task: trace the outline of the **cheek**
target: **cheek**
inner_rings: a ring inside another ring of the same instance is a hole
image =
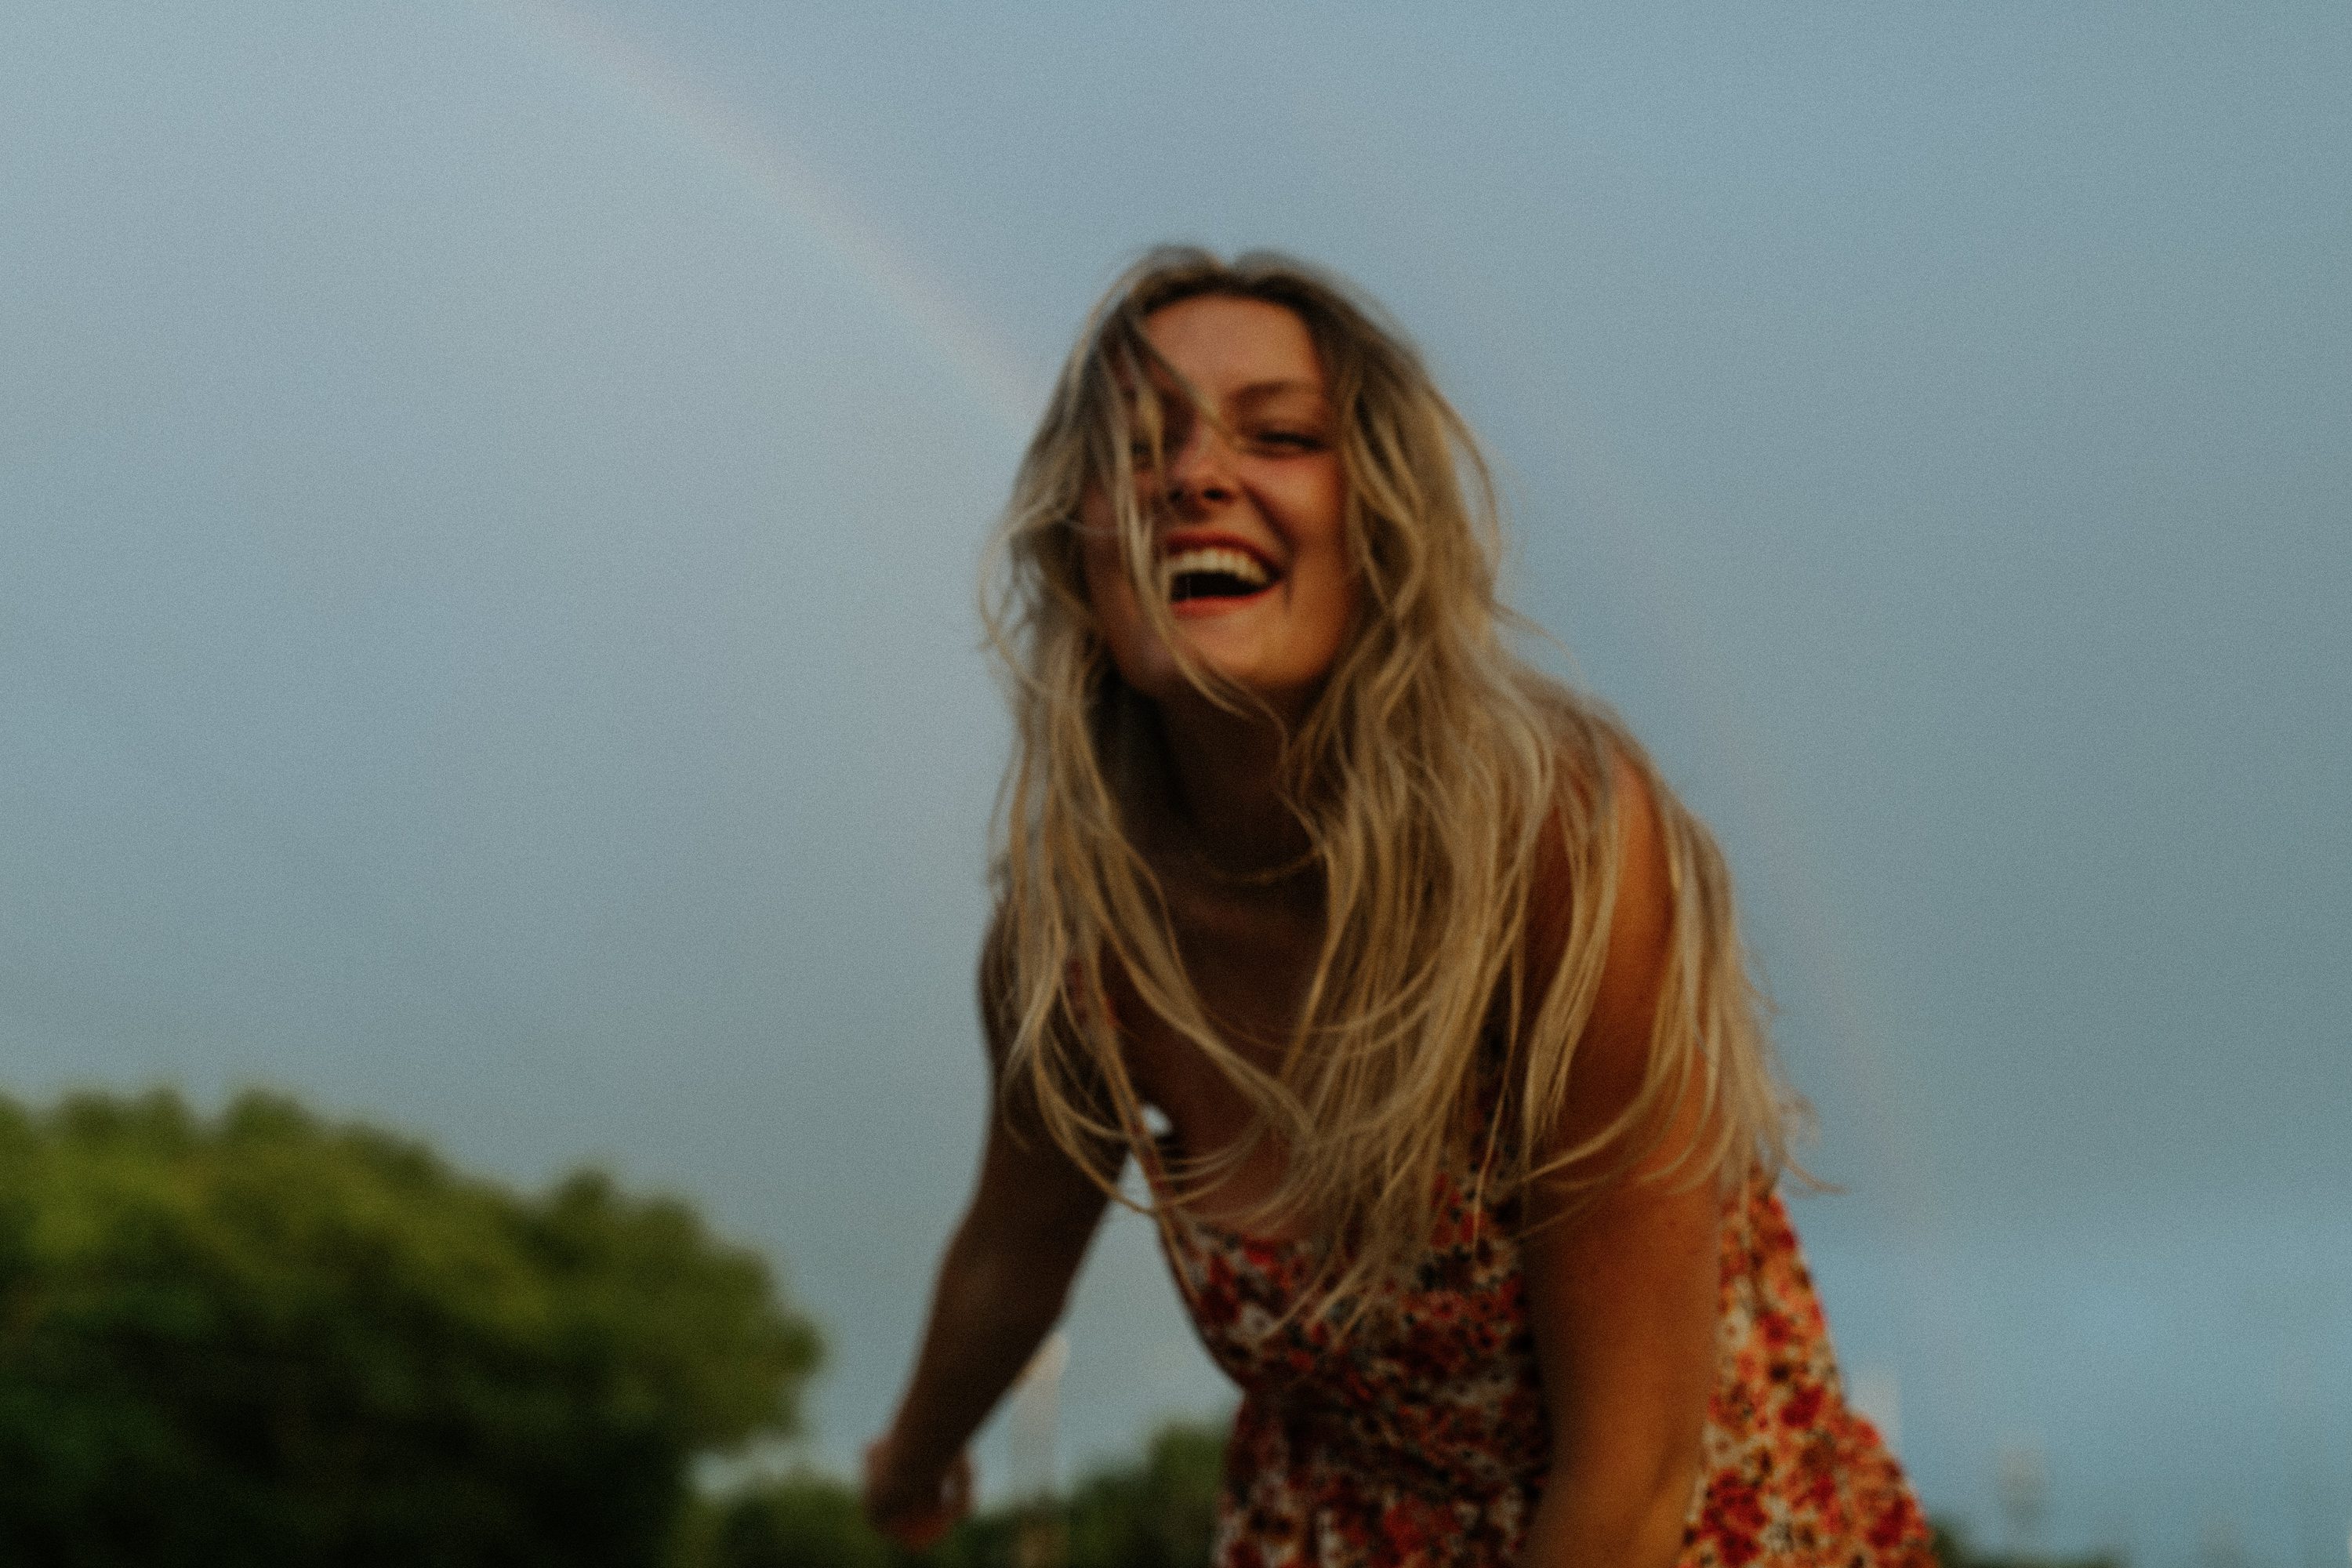
[[[1348,494],[1344,479],[1334,467],[1331,470],[1301,477],[1301,482],[1286,496],[1282,518],[1293,549],[1302,561],[1312,561],[1319,571],[1347,572],[1351,556],[1348,538]]]
[[[1319,595],[1313,626],[1318,662],[1327,667],[1336,662],[1345,650],[1355,626],[1360,597],[1352,579],[1342,573],[1337,576],[1327,592]]]
[[[1361,595],[1341,512],[1342,503],[1335,489],[1321,510],[1314,533],[1301,555],[1311,559],[1314,589],[1310,614],[1318,633],[1338,644],[1353,626]]]

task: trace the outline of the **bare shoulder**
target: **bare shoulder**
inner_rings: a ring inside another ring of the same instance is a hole
[[[1050,1010],[1042,1026],[1053,1037],[1033,1042],[1031,1053],[1015,1058],[1030,998],[1024,997],[1013,923],[1001,905],[992,914],[978,956],[975,990],[991,1081],[991,1127],[1010,1143],[1033,1150],[1050,1163],[1074,1162],[1115,1173],[1126,1157],[1126,1144],[1117,1137],[1097,1136],[1082,1130],[1085,1122],[1101,1122],[1111,1101],[1099,1073],[1071,1036],[1068,1018]],[[1058,1112],[1049,1114],[1048,1099]]]
[[[1548,977],[1566,957],[1574,931],[1578,877],[1601,878],[1614,884],[1602,917],[1608,921],[1602,979],[1604,994],[1620,1002],[1633,1000],[1646,977],[1654,983],[1673,923],[1675,893],[1658,802],[1644,770],[1622,750],[1612,748],[1607,756],[1608,779],[1605,793],[1591,780],[1567,776],[1559,787],[1583,795],[1587,809],[1572,814],[1601,840],[1573,847],[1567,841],[1569,815],[1555,810],[1543,829],[1529,885],[1528,943],[1531,973]],[[1597,809],[1604,797],[1610,805],[1606,815]]]
[[[1646,1057],[1675,912],[1675,896],[1657,803],[1650,781],[1623,752],[1612,752],[1611,763],[1615,806],[1614,841],[1603,850],[1614,859],[1615,887],[1600,992],[1595,1006],[1596,1023],[1620,1024],[1634,1035],[1642,1056]]]
[[[977,963],[976,994],[983,1043],[993,1080],[1002,1077],[1013,1040],[1013,957],[1008,915],[1001,902],[992,909],[982,940]]]
[[[1046,1136],[1032,1076],[1015,1070],[1013,1058],[1019,1034],[1021,1002],[1016,993],[1018,978],[1013,931],[1006,911],[1000,903],[992,912],[978,955],[975,986],[982,1040],[989,1068],[992,1126],[1012,1132],[1022,1142],[1034,1142]]]
[[[1675,918],[1675,894],[1657,799],[1645,771],[1623,750],[1612,746],[1606,753],[1606,788],[1591,779],[1567,778],[1561,787],[1586,791],[1587,805],[1596,808],[1605,797],[1611,808],[1574,814],[1591,825],[1598,841],[1571,847],[1559,813],[1547,828],[1531,880],[1528,938],[1529,973],[1541,985],[1582,953],[1570,953],[1596,935],[1574,930],[1580,904],[1587,921],[1606,921],[1600,942],[1598,977],[1583,1030],[1574,1044],[1573,1068],[1553,1147],[1570,1149],[1607,1129],[1636,1100],[1648,1076]],[[1601,904],[1576,897],[1579,875],[1611,886],[1611,896]]]

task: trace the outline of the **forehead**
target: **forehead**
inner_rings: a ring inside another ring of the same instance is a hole
[[[1156,350],[1202,395],[1218,402],[1240,394],[1286,391],[1320,395],[1325,387],[1320,360],[1305,322],[1286,307],[1261,300],[1223,296],[1201,296],[1160,308],[1144,319],[1143,331]]]

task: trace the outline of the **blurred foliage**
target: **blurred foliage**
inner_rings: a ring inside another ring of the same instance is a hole
[[[1065,1499],[1004,1507],[969,1520],[936,1548],[916,1554],[894,1548],[865,1523],[851,1487],[831,1479],[802,1474],[748,1486],[706,1501],[690,1534],[683,1568],[1200,1568],[1208,1562],[1222,1468],[1223,1426],[1175,1424],[1160,1428],[1139,1460],[1089,1473]]]
[[[1140,1465],[1097,1472],[1080,1483],[1067,1503],[1068,1562],[1072,1568],[1197,1568],[1207,1561],[1221,1486],[1224,1429],[1173,1424],[1160,1428],[1151,1438]]]
[[[38,1114],[0,1097],[0,1561],[82,1568],[257,1565],[645,1568],[664,1561],[687,1503],[692,1457],[793,1428],[798,1392],[819,1352],[811,1326],[782,1306],[759,1258],[715,1241],[682,1204],[629,1198],[590,1172],[530,1198],[452,1171],[419,1144],[362,1127],[328,1125],[277,1097],[248,1095],[209,1121],[161,1093],[135,1100],[80,1096]]]
[[[681,1568],[895,1568],[908,1560],[866,1522],[856,1493],[848,1485],[827,1477],[799,1474],[748,1486],[705,1503],[688,1535]]]
[[[2125,1560],[2118,1554],[2098,1553],[2077,1557],[2058,1557],[1980,1552],[1972,1547],[1966,1528],[1945,1517],[1932,1521],[1935,1555],[1940,1568],[2125,1568]]]

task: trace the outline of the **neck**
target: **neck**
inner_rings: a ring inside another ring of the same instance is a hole
[[[1168,768],[1173,828],[1188,852],[1213,871],[1240,877],[1273,871],[1301,860],[1311,845],[1304,826],[1283,795],[1278,775],[1285,732],[1279,722],[1259,714],[1227,712],[1202,698],[1159,704],[1160,731]]]

